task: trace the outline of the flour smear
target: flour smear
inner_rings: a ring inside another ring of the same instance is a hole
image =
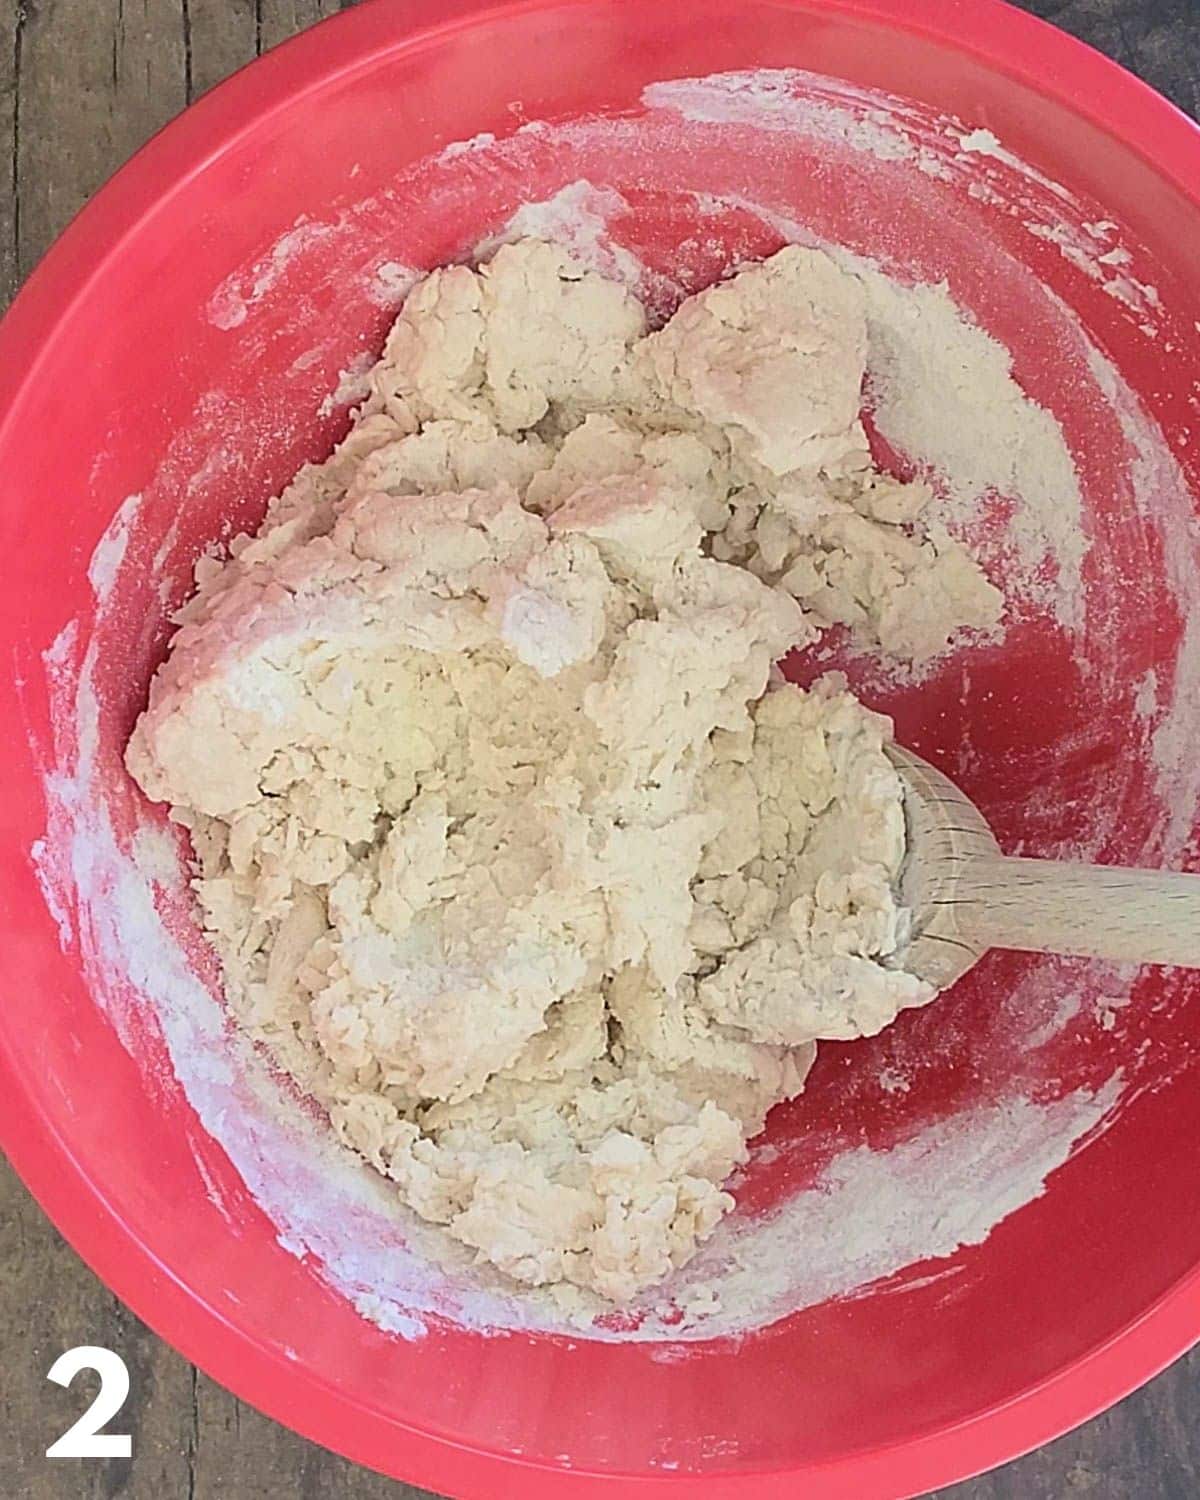
[[[523,1293],[466,1263],[439,1234],[400,1210],[384,1182],[343,1148],[282,1088],[254,1049],[226,1026],[221,999],[200,976],[178,917],[187,910],[186,870],[170,833],[131,797],[116,747],[102,738],[102,634],[135,590],[128,557],[146,509],[134,496],[118,508],[90,563],[95,612],[67,623],[44,657],[54,721],[54,744],[36,747],[46,770],[47,827],[31,854],[64,947],[76,952],[96,1001],[135,1056],[147,1019],[162,1033],[177,1085],[245,1185],[246,1198],[208,1182],[221,1211],[234,1226],[251,1201],[270,1218],[282,1244],[385,1330],[418,1339],[436,1319],[478,1330],[558,1330],[575,1338],[641,1340],[673,1345],[752,1332],[811,1304],[855,1294],[924,1261],[946,1263],[1045,1192],[1056,1171],[1114,1118],[1133,1083],[1129,1072],[1050,1093],[1016,1085],[944,1117],[921,1118],[885,1148],[852,1141],[829,1157],[807,1186],[760,1215],[738,1212],[722,1223],[691,1266],[620,1324],[574,1322],[549,1297]],[[997,491],[1013,501],[997,557],[1010,598],[1051,615],[1080,659],[1100,661],[1113,645],[1087,607],[1091,538],[1071,447],[1050,410],[1025,394],[1006,348],[938,282],[920,283],[887,256],[828,245],[862,276],[870,301],[875,420],[884,437],[939,484],[949,527],[968,532]],[[879,172],[918,173],[978,201],[1000,201],[1035,242],[1056,218],[1082,238],[1067,241],[1106,284],[1127,281],[1133,292],[1112,299],[1130,318],[1155,327],[1157,291],[1131,269],[1117,227],[1021,162],[971,122],[934,117],[913,103],[804,75],[763,73],[658,84],[645,93],[647,128],[752,130],[763,139],[813,138]],[[1176,658],[1145,679],[1137,703],[1161,817],[1147,840],[1147,857],[1175,857],[1190,833],[1179,807],[1194,807],[1200,786],[1188,736],[1200,710],[1200,608],[1187,489],[1165,439],[1114,366],[1062,305],[1065,347],[1054,352],[1084,374],[1125,435],[1136,494],[1161,540],[1167,582],[1187,626]],[[544,201],[524,204],[489,242],[531,232],[561,241],[597,268],[668,295],[678,289],[608,229],[631,205],[613,186],[577,179]],[[255,318],[292,261],[328,241],[328,226],[298,221],[269,250],[212,291],[207,315],[232,338]],[[695,204],[700,239],[706,212],[749,211],[789,240],[821,242],[779,204],[722,193]],[[542,153],[566,142],[636,139],[636,119],[527,126]],[[414,275],[402,252],[375,257],[363,294],[380,307],[396,305]],[[444,151],[439,168],[481,171],[508,143],[479,137]],[[1049,1046],[1083,1009],[1075,990],[1044,1025]],[[347,367],[327,408],[354,397],[363,364]],[[889,1071],[886,1096],[907,1101],[908,1078]],[[1127,1001],[1122,992],[1097,1024],[1110,1025]]]

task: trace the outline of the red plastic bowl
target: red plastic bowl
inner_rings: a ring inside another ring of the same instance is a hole
[[[271,1133],[269,1076],[221,1027],[212,965],[190,940],[174,852],[120,771],[120,752],[200,548],[259,516],[266,497],[346,427],[337,374],[378,348],[406,273],[465,253],[518,207],[586,177],[598,187],[612,238],[640,254],[651,291],[700,285],[735,259],[774,249],[784,220],[938,282],[1012,349],[1017,377],[1059,420],[1078,462],[1087,514],[1086,631],[1076,639],[1034,602],[1018,608],[1004,643],[959,651],[926,683],[888,683],[870,663],[847,659],[861,690],[896,713],[902,735],[961,779],[1011,847],[1122,860],[1196,859],[1200,446],[1200,136],[1165,102],[1092,51],[992,0],[693,0],[677,4],[380,0],[324,24],[244,71],[166,129],[90,204],[35,273],[0,329],[0,466],[6,719],[0,882],[6,933],[0,1044],[2,1145],[49,1214],[89,1263],[156,1330],[239,1395],[313,1439],[385,1472],[460,1496],[643,1491],[730,1496],[907,1496],[1003,1461],[1081,1421],[1153,1374],[1200,1335],[1200,983],[1166,971],[1131,974],[994,955],[950,996],[871,1043],[825,1050],[804,1098],[776,1113],[740,1190],[742,1221],[800,1201],[826,1212],[826,1234],[784,1240],[785,1259],[821,1273],[788,1314],[737,1337],[647,1342],[474,1327],[445,1287],[407,1314],[381,1293],[407,1237],[360,1181],[345,1223],[301,1234],[296,1215],[328,1189],[326,1157]],[[845,112],[813,133],[787,112],[819,83],[781,82],[774,120],[735,118],[746,97],[726,86],[714,121],[641,93],[657,79],[796,66],[828,76]],[[914,1187],[864,1252],[841,1233],[839,1185],[862,1162]],[[877,95],[883,89],[912,151],[877,151]]]

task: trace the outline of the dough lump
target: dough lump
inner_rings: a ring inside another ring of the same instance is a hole
[[[656,333],[635,298],[549,244],[529,239],[500,249],[488,265],[435,270],[407,298],[348,437],[325,464],[304,468],[223,561],[207,558],[126,753],[130,773],[192,833],[201,917],[221,959],[233,1015],[327,1111],[339,1136],[393,1182],[405,1203],[517,1281],[625,1303],[685,1263],[734,1201],[722,1185],[774,1103],[800,1092],[819,1039],[869,1036],[933,992],[896,963],[907,921],[893,894],[905,844],[900,783],[883,750],[891,727],[828,677],[806,691],[779,680],[772,664],[832,624],[910,661],[936,655],[959,629],[994,625],[1001,599],[960,545],[923,518],[930,494],[873,470],[857,413],[868,343],[860,285],[820,252],[792,247],[691,299]]]

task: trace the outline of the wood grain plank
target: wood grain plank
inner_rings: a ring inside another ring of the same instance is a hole
[[[186,1433],[191,1424],[193,1373],[186,1362],[155,1337],[104,1288],[51,1229],[6,1166],[0,1180],[0,1304],[9,1319],[19,1319],[21,1355],[6,1372],[0,1409],[6,1441],[0,1448],[0,1470],[16,1470],[0,1482],[0,1493],[37,1499],[188,1495],[192,1477]],[[0,217],[0,277],[7,297],[82,203],[147,137],[179,111],[186,100],[185,44],[179,0],[20,0],[0,34],[4,58],[0,87],[11,86],[11,115],[6,114],[9,180]],[[95,1388],[95,1378],[83,1374],[68,1392],[48,1383],[44,1375],[58,1354],[81,1343],[100,1343],[120,1351],[130,1371],[131,1394],[120,1420],[133,1439],[134,1460],[47,1461],[44,1450],[84,1410]]]
[[[257,0],[259,52],[265,51],[321,20],[349,7],[338,0]]]
[[[24,0],[25,22],[20,31],[20,89],[16,171],[19,194],[17,274],[23,277],[90,194],[151,134],[181,109],[186,101],[183,28],[178,0]]]
[[[28,1500],[102,1500],[119,1493],[136,1500],[187,1495],[190,1476],[185,1436],[190,1408],[191,1374],[189,1364],[145,1328],[91,1273],[52,1228],[5,1164],[0,1172],[0,1307],[3,1311],[4,1380],[0,1382],[0,1495]],[[112,1430],[131,1433],[134,1457],[129,1460],[46,1460],[45,1451],[86,1408],[99,1384],[90,1373],[82,1374],[68,1391],[46,1381],[46,1373],[59,1354],[80,1344],[101,1344],[120,1352],[130,1370],[131,1395]]]
[[[14,294],[18,283],[17,241],[18,223],[18,201],[16,177],[16,163],[19,126],[17,104],[23,34],[26,18],[22,0],[15,0],[0,16],[0,307],[5,306]]]
[[[180,0],[182,25],[185,49],[185,79],[189,99],[197,98],[256,56],[257,21],[255,0]]]
[[[203,1376],[198,1382],[199,1444],[193,1500],[278,1500],[282,1494],[301,1500],[340,1500],[351,1495],[356,1500],[424,1500],[426,1493],[355,1465],[303,1439],[243,1403]]]

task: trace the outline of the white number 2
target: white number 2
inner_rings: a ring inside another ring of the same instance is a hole
[[[105,1434],[100,1430],[119,1412],[129,1393],[130,1381],[127,1367],[119,1355],[105,1347],[79,1346],[64,1352],[53,1364],[47,1374],[47,1379],[68,1388],[82,1369],[94,1369],[101,1376],[101,1387],[91,1405],[63,1435],[46,1450],[46,1458],[130,1458],[132,1446],[130,1435]]]

